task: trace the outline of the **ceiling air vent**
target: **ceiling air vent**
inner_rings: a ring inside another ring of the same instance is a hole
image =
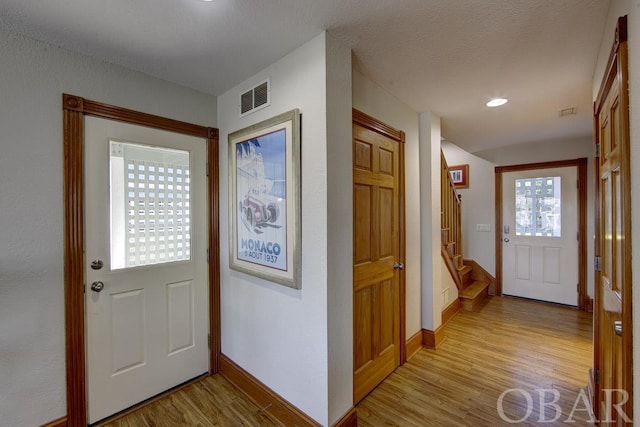
[[[270,81],[266,80],[249,90],[240,95],[240,117],[268,106],[270,105]]]

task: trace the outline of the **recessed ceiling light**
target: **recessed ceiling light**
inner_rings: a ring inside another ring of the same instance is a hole
[[[495,98],[486,103],[487,106],[490,107],[496,107],[501,106],[507,103],[508,101],[508,99],[504,98]]]

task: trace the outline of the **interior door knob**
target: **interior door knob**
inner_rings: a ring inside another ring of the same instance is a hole
[[[401,262],[395,262],[393,266],[394,270],[395,269],[403,270],[404,268],[404,264]]]
[[[100,281],[96,281],[91,284],[91,290],[95,292],[101,292],[104,288],[104,283]]]

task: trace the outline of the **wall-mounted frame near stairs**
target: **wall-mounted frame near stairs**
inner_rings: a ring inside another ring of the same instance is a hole
[[[503,260],[502,241],[503,219],[503,200],[502,196],[503,180],[503,173],[541,169],[569,167],[576,167],[578,172],[578,291],[578,309],[589,312],[592,308],[592,302],[587,293],[587,227],[586,223],[587,213],[587,158],[576,159],[504,166],[495,167],[495,216],[496,220],[495,235],[495,259],[496,295],[502,295],[502,276]]]

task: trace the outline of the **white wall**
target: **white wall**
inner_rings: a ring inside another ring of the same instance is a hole
[[[66,415],[64,296],[63,291],[63,190],[62,93],[66,92],[99,101],[208,126],[216,126],[216,98],[132,71],[7,32],[0,33],[0,161],[0,426],[36,426]]]
[[[328,267],[328,294],[329,408],[329,424],[336,422],[351,408],[353,399],[353,213],[352,119],[352,80],[351,51],[339,43],[328,33],[326,39],[327,75],[327,202],[328,216],[327,233]]]
[[[640,360],[640,341],[637,337],[640,330],[640,271],[640,258],[637,254],[640,249],[640,200],[638,186],[640,182],[640,3],[636,0],[613,0],[611,4],[593,80],[593,99],[596,99],[613,41],[615,26],[618,17],[627,15],[629,59],[629,93],[630,109],[629,116],[630,122],[631,160],[632,230],[632,245],[636,255],[632,257],[633,283],[633,303],[634,311],[633,315],[634,341],[633,345],[634,365]],[[640,413],[640,370],[634,368],[634,413],[637,418]]]
[[[419,116],[419,129],[420,191],[420,211],[422,223],[421,232],[421,318],[422,328],[434,332],[441,324],[441,313],[442,309],[441,290],[442,280],[441,233],[441,135],[440,118],[431,112],[422,112]]]
[[[381,121],[394,128],[405,132],[405,186],[406,236],[406,339],[421,330],[420,275],[420,232],[421,228],[420,207],[420,176],[418,126],[418,113],[413,110],[383,89],[360,71],[353,70],[353,107]]]
[[[331,418],[351,407],[352,345],[351,337],[352,307],[350,303],[352,258],[351,188],[350,70],[350,54],[324,33],[219,97],[218,112],[221,139],[220,160],[220,206],[227,206],[228,195],[227,134],[294,108],[300,108],[302,120],[302,289],[295,290],[228,269],[228,213],[224,208],[221,213],[221,288],[222,352],[281,396],[323,425],[329,424],[329,399],[331,403]],[[268,77],[271,82],[271,105],[264,110],[239,118],[239,94]],[[328,321],[328,302],[335,304],[341,296],[348,299],[329,310],[338,318]],[[337,307],[343,308],[343,313],[334,313]],[[327,160],[336,161],[329,168]],[[329,398],[329,381],[333,395]],[[329,189],[328,184],[342,187]],[[328,114],[328,107],[337,109]],[[348,331],[337,331],[338,326]]]
[[[510,165],[542,162],[571,159],[586,157],[593,161],[593,155],[594,151],[592,134],[579,138],[520,144],[494,149],[475,152],[473,154],[498,166],[506,166]]]
[[[441,273],[441,304],[442,310],[446,309],[450,304],[457,300],[459,295],[457,287],[455,283],[451,274],[446,266],[444,259],[441,258],[441,263],[440,267]]]

